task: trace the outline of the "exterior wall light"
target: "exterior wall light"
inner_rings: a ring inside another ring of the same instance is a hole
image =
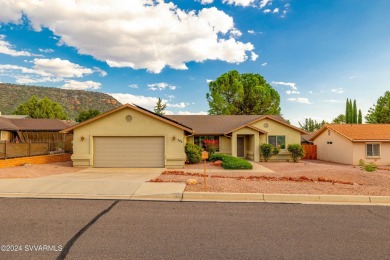
[[[80,138],[82,142],[83,142],[85,138],[83,137],[85,136],[81,136],[81,138]]]

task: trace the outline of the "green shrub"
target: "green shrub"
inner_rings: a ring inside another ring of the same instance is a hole
[[[222,154],[215,154],[210,157],[210,160],[214,161],[217,160],[222,160],[222,167],[225,169],[251,169],[253,168],[252,164],[245,160],[240,158],[235,157],[230,155]]]
[[[197,163],[201,161],[201,157],[202,149],[201,147],[195,144],[189,143],[187,143],[185,147],[185,151],[187,158],[188,162],[192,164],[195,163]]]
[[[265,162],[268,162],[271,157],[275,155],[279,154],[280,149],[270,144],[262,144],[260,147],[260,152],[263,157]]]
[[[373,162],[367,163],[362,159],[360,159],[359,162],[359,167],[363,170],[367,172],[375,172],[377,169],[377,165]]]
[[[299,144],[292,144],[288,145],[288,148],[287,148],[291,155],[293,160],[295,163],[300,161],[304,155],[304,151],[301,145]]]

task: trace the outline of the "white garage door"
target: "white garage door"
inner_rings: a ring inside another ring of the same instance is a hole
[[[141,168],[164,167],[164,137],[94,137],[94,167],[110,167],[133,168]]]

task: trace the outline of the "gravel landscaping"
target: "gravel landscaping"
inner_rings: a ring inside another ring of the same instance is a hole
[[[4,168],[0,168],[0,179],[4,179],[27,178],[33,178],[46,176],[80,171],[83,168],[72,167],[72,161],[68,161],[66,162],[60,162],[48,164],[29,164],[21,166],[12,167]]]
[[[242,170],[233,172],[224,170],[223,168],[207,163],[207,176],[207,191],[218,192],[238,192],[261,193],[300,194],[326,194],[349,195],[363,195],[390,196],[390,169],[381,169],[373,173],[364,172],[359,167],[347,165],[343,165],[319,161],[306,160],[298,163],[286,162],[276,162],[258,163],[262,166],[275,172],[257,172]],[[168,170],[154,181],[173,182],[185,182],[189,179],[196,179],[199,184],[186,186],[186,191],[192,191],[196,192],[203,191],[203,164],[198,164],[194,165],[186,165],[186,169],[178,170],[176,173]]]

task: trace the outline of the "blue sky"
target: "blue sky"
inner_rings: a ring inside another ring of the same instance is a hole
[[[208,90],[208,81],[213,80],[223,73],[234,69],[244,73],[259,73],[280,93],[282,115],[296,125],[307,117],[329,121],[344,112],[346,98],[355,99],[364,116],[370,107],[389,89],[390,67],[390,1],[382,0],[367,1],[359,0],[184,0],[165,1],[141,0],[84,1],[64,0],[0,0],[0,82],[4,82],[72,89],[80,89],[109,93],[123,103],[134,103],[152,109],[159,96],[168,104],[167,112],[177,114],[206,114],[209,108],[205,96]]]

